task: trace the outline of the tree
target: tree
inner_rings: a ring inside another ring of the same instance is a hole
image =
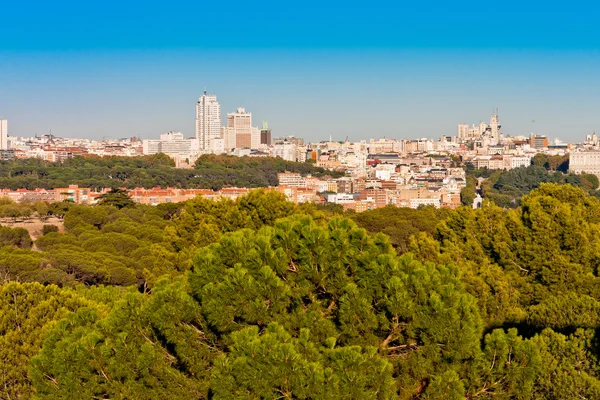
[[[164,284],[156,288],[156,292],[152,299],[138,293],[128,293],[107,312],[101,307],[85,307],[69,315],[49,332],[40,354],[32,360],[32,379],[36,389],[38,398],[110,398],[117,397],[159,399],[178,399],[203,398],[207,396],[206,375],[211,350],[201,330],[202,324],[195,302],[182,290],[185,286]]]
[[[87,300],[73,292],[62,290],[55,286],[44,286],[38,283],[25,283],[11,282],[0,285],[0,351],[0,397],[8,399],[15,398],[30,398],[33,394],[29,373],[29,359],[34,356],[41,350],[43,335],[54,321],[81,307],[90,304]]]
[[[108,192],[99,196],[98,199],[98,205],[111,206],[115,207],[118,209],[129,207],[135,207],[135,202],[131,198],[126,190],[117,188],[113,188]]]
[[[59,231],[58,226],[45,224],[44,226],[43,224],[42,234],[45,235],[46,235],[50,233],[57,232]]]
[[[391,398],[427,392],[428,381],[443,382],[449,369],[459,370],[462,363],[477,357],[482,326],[472,297],[464,292],[456,269],[416,262],[409,254],[398,259],[386,238],[380,235],[372,238],[350,221],[337,218],[326,221],[297,216],[281,220],[255,231],[243,230],[223,235],[219,242],[200,250],[187,283],[181,279],[158,282],[150,295],[128,293],[107,312],[100,308],[81,309],[57,324],[48,335],[40,355],[33,360],[32,378],[39,398],[113,396],[156,398],[186,398],[212,395],[221,398],[268,398],[278,395],[300,398]]]

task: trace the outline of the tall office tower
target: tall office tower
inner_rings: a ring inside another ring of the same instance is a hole
[[[496,108],[493,112],[491,116],[490,125],[490,145],[497,145],[499,140],[499,130],[501,126],[499,123],[498,113],[498,109]]]
[[[8,135],[7,120],[0,120],[0,149],[5,150],[9,149],[8,148]]]
[[[469,126],[468,124],[458,124],[458,138],[462,140],[464,140],[468,138]]]
[[[256,128],[252,126],[252,115],[250,112],[246,112],[244,108],[238,108],[234,113],[228,113],[227,122],[227,126],[224,130],[224,137],[228,151],[233,148],[246,148],[257,149],[260,142],[260,131]]]
[[[271,144],[271,129],[269,129],[267,121],[263,121],[263,126],[260,132],[260,144],[272,145]]]
[[[217,100],[216,95],[209,95],[205,90],[204,93],[199,99],[196,106],[196,137],[199,143],[199,150],[206,152],[215,152],[215,145],[221,137],[221,118],[220,105]]]

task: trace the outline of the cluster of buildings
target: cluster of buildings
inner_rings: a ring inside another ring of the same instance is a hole
[[[339,204],[346,210],[350,209],[359,212],[388,206],[409,207],[429,206],[451,208],[455,208],[461,205],[460,192],[466,185],[464,168],[453,167],[453,161],[446,157],[433,158],[429,157],[416,158],[412,157],[394,159],[381,157],[371,159],[372,163],[364,176],[350,176],[334,179],[320,179],[289,172],[278,174],[279,187],[294,189],[303,193],[309,198],[315,194],[322,196],[317,201]],[[296,194],[297,198],[292,201],[302,202],[302,198]]]
[[[595,133],[587,136],[585,142],[580,144],[565,144],[558,140],[550,141],[545,135],[509,136],[502,132],[497,108],[492,111],[490,121],[476,124],[458,124],[455,136],[443,136],[438,140],[426,138],[407,140],[388,138],[338,142],[332,140],[310,143],[293,136],[272,137],[271,129],[265,121],[260,128],[253,126],[252,113],[241,107],[227,114],[226,123],[222,125],[221,108],[216,96],[205,91],[196,102],[195,135],[187,138],[182,132],[166,132],[157,139],[141,140],[135,137],[115,140],[97,140],[58,138],[51,134],[26,138],[8,136],[7,120],[0,121],[0,159],[36,157],[50,161],[59,161],[79,154],[135,156],[163,153],[172,157],[179,168],[191,168],[198,157],[204,154],[224,154],[255,157],[279,157],[288,161],[311,162],[319,167],[344,173],[344,177],[336,179],[323,179],[291,173],[280,173],[278,189],[294,202],[329,202],[343,205],[345,209],[360,211],[391,205],[416,208],[422,205],[453,208],[460,205],[460,190],[465,187],[465,162],[479,169],[506,170],[529,166],[533,157],[540,152],[550,155],[570,155],[571,172],[600,174],[600,139]],[[234,196],[249,189],[229,188],[219,192],[165,188],[131,190],[130,194],[135,201],[147,204],[182,201],[198,195],[213,198]],[[40,200],[62,201],[70,190],[80,193],[75,201],[92,204],[101,193],[92,193],[87,189],[75,188],[27,191],[9,191],[3,189],[2,194],[20,201]]]
[[[126,191],[133,201],[141,204],[152,205],[181,202],[200,196],[212,200],[227,198],[233,200],[245,195],[252,189],[246,188],[223,188],[217,191],[209,189],[187,189],[154,187],[149,189],[137,188]],[[14,190],[8,189],[0,189],[0,197],[8,198],[17,203],[33,203],[41,201],[50,203],[68,201],[76,204],[89,205],[97,204],[100,196],[111,191],[107,188],[97,191],[87,188],[83,188],[76,185],[70,185],[66,188],[45,189],[39,188],[33,190],[21,189]],[[316,191],[294,190],[281,186],[267,188],[267,190],[274,190],[286,194],[290,200],[297,203],[318,201]]]

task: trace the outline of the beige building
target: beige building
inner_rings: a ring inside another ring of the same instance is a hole
[[[307,188],[307,181],[305,177],[303,177],[298,173],[285,172],[283,173],[278,173],[278,180],[280,186],[284,186],[300,188]]]
[[[7,120],[3,119],[5,120],[0,120],[0,149],[5,150],[9,149],[8,148],[8,125]]]
[[[238,108],[234,113],[228,113],[227,122],[227,126],[222,128],[222,136],[225,142],[225,149],[228,151],[235,148],[244,148],[257,149],[260,144],[260,130],[257,128],[252,126],[252,114],[243,108]]]
[[[600,151],[583,151],[581,152],[571,152],[569,156],[569,171],[576,174],[587,173],[596,175],[600,178]]]

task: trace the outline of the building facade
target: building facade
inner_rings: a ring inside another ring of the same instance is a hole
[[[2,120],[0,120],[0,149],[3,150],[8,150],[8,124],[6,119]]]
[[[264,144],[270,146],[271,144],[271,137],[272,139],[271,133],[271,129],[269,129],[267,121],[263,122],[263,126],[260,132],[260,144]]]
[[[260,142],[260,131],[256,128],[252,126],[252,114],[243,108],[238,108],[234,113],[228,113],[227,120],[227,126],[223,128],[222,135],[225,142],[225,149],[228,151],[235,148],[241,148],[258,149]]]
[[[217,142],[221,137],[221,117],[220,104],[218,103],[216,95],[209,95],[206,91],[199,99],[196,106],[196,137],[198,141],[199,150],[202,152],[219,152],[215,147],[219,147],[219,143]]]
[[[143,155],[150,155],[159,153],[163,153],[173,157],[192,157],[198,153],[198,143],[197,139],[184,139],[183,133],[177,132],[170,132],[160,135],[160,140],[143,140]]]
[[[600,179],[600,151],[582,151],[580,152],[571,152],[569,156],[569,172],[577,174],[585,173],[597,175]]]

